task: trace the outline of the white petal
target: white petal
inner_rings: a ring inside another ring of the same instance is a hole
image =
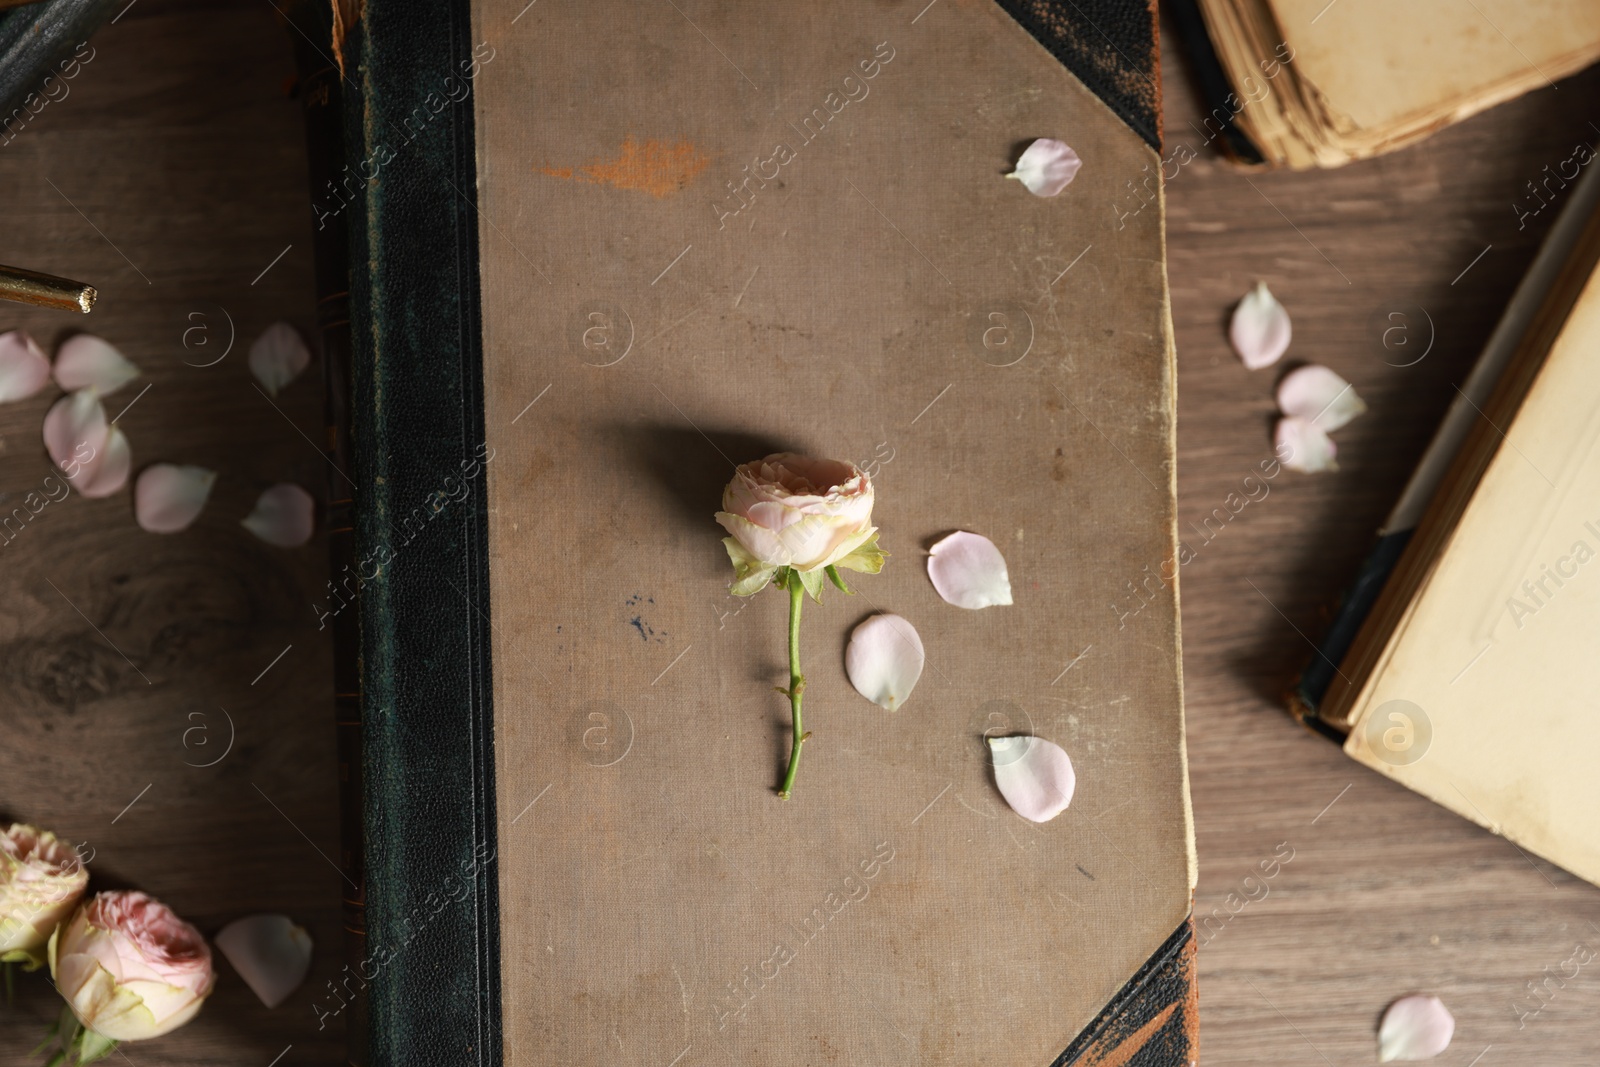
[[[83,389],[57,400],[48,411],[43,421],[43,439],[49,456],[79,488],[92,478],[92,471],[103,459],[109,433],[105,410],[94,390]]]
[[[1310,420],[1323,430],[1330,433],[1347,424],[1367,410],[1367,405],[1355,392],[1352,385],[1330,369],[1319,365],[1308,365],[1296,369],[1285,376],[1278,386],[1277,399],[1280,410],[1286,415],[1303,417]]]
[[[184,530],[197,518],[204,506],[217,476],[215,472],[201,467],[158,463],[146,468],[137,479],[134,492],[136,520],[141,528],[154,533],[170,533]]]
[[[1298,416],[1292,416],[1279,419],[1275,433],[1276,454],[1286,468],[1307,473],[1338,470],[1338,465],[1335,461],[1336,447],[1324,430],[1309,420]]]
[[[92,387],[102,396],[108,395],[139,376],[140,370],[107,341],[90,334],[77,334],[64,341],[57,351],[54,372],[58,385],[69,391]]]
[[[932,546],[928,563],[929,576],[942,598],[959,608],[977,609],[997,605],[1011,605],[1013,601],[1006,562],[998,549],[987,537],[959,530]]]
[[[128,440],[119,428],[112,426],[109,431],[103,453],[86,469],[87,481],[78,485],[79,493],[88,498],[102,498],[118,492],[126,484],[132,467],[131,448]]]
[[[1435,1057],[1450,1045],[1456,1022],[1437,996],[1410,995],[1399,999],[1388,1007],[1379,1026],[1379,1060],[1386,1063],[1397,1060],[1423,1060]]]
[[[268,327],[251,346],[248,361],[251,372],[268,392],[274,396],[303,372],[310,363],[310,352],[297,330],[285,322],[276,322]]]
[[[262,493],[250,515],[241,523],[263,541],[281,547],[295,547],[309,542],[314,530],[314,500],[305,489],[289,483],[280,483]]]
[[[1029,735],[988,738],[996,782],[1007,803],[1021,816],[1035,822],[1049,821],[1068,807],[1075,789],[1075,772],[1066,751],[1049,741]]]
[[[868,618],[853,631],[845,656],[847,675],[858,692],[869,700],[891,711],[898,710],[910,695],[920,676],[925,660],[925,652],[917,631],[905,618],[890,614],[880,614]]]
[[[0,402],[18,400],[35,395],[50,378],[50,364],[44,353],[25,331],[14,330],[0,335]]]
[[[1248,368],[1254,370],[1274,364],[1284,354],[1291,340],[1291,325],[1287,312],[1271,293],[1264,282],[1259,282],[1236,306],[1231,322],[1230,339],[1235,350]]]
[[[1073,149],[1059,140],[1037,139],[1021,154],[1014,170],[1008,177],[1020,180],[1033,194],[1043,197],[1052,197],[1060,193],[1073,179],[1081,166],[1081,160]]]
[[[285,916],[262,914],[237,920],[224,927],[215,938],[216,944],[233,967],[268,1008],[278,1007],[304,980],[311,965],[312,941],[308,932]]]

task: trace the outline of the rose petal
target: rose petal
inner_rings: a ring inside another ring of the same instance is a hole
[[[1018,159],[1014,171],[1006,176],[1020,181],[1032,194],[1043,197],[1052,197],[1060,193],[1073,179],[1081,166],[1081,159],[1073,149],[1061,141],[1046,138],[1033,141]]]
[[[286,322],[276,322],[269,326],[251,346],[248,361],[251,372],[268,392],[274,396],[303,372],[310,363],[310,353],[300,334]]]
[[[239,919],[225,926],[215,937],[216,944],[233,967],[268,1008],[279,1006],[304,980],[311,965],[312,939],[306,930],[292,922],[287,916],[262,914]]]
[[[1021,816],[1035,822],[1048,822],[1068,807],[1075,789],[1075,772],[1066,751],[1051,742],[1031,735],[988,738],[997,786],[1008,804]]]
[[[928,563],[928,572],[933,584],[943,599],[958,607],[976,609],[998,605],[1011,605],[1013,601],[1006,563],[998,548],[987,537],[959,530],[932,546]]]
[[[1367,405],[1355,392],[1352,385],[1330,369],[1319,365],[1308,365],[1296,369],[1285,376],[1278,386],[1277,399],[1280,410],[1286,415],[1309,419],[1324,431],[1329,433],[1342,427],[1367,410]]]
[[[306,490],[294,484],[280,483],[262,493],[250,515],[241,523],[263,541],[281,547],[295,547],[309,542],[314,530],[314,500]]]
[[[112,426],[109,431],[103,453],[91,464],[87,466],[87,482],[78,486],[80,494],[88,498],[102,498],[120,491],[128,480],[132,465],[131,448],[127,438],[118,427]]]
[[[1292,330],[1288,314],[1263,282],[1259,282],[1236,306],[1231,322],[1230,339],[1234,349],[1248,368],[1254,370],[1269,366],[1281,358],[1290,343]]]
[[[25,331],[14,330],[0,335],[0,402],[18,400],[35,395],[50,378],[50,364],[44,353]]]
[[[77,334],[64,341],[57,351],[54,370],[55,379],[62,388],[69,391],[92,387],[102,396],[108,395],[139,376],[140,370],[107,341],[90,334]]]
[[[57,466],[77,485],[80,477],[86,482],[91,480],[93,468],[98,466],[105,452],[109,430],[104,408],[94,390],[83,389],[57,400],[48,411],[43,421],[43,439],[48,453]]]
[[[1281,418],[1277,424],[1275,434],[1276,452],[1283,465],[1289,469],[1308,473],[1338,470],[1335,460],[1336,446],[1324,430],[1309,420],[1298,416]]]
[[[146,468],[137,479],[134,496],[136,520],[141,528],[153,533],[173,533],[187,528],[202,511],[217,476],[215,472],[201,467],[158,463]]]
[[[1450,1045],[1456,1022],[1437,996],[1411,995],[1398,999],[1388,1007],[1381,1021],[1379,1033],[1379,1060],[1386,1063],[1397,1060],[1411,1061],[1429,1059],[1443,1052]]]
[[[845,656],[847,674],[856,691],[874,703],[893,712],[902,706],[919,680],[925,660],[925,652],[915,627],[904,618],[890,613],[869,617],[853,631]]]

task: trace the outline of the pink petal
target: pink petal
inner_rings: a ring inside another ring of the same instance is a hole
[[[262,493],[250,515],[241,523],[263,541],[281,547],[293,547],[305,544],[314,532],[314,500],[306,490],[294,484],[280,483]]]
[[[1019,158],[1013,172],[1007,176],[1021,181],[1026,188],[1035,195],[1043,197],[1054,197],[1071,183],[1081,166],[1081,160],[1075,151],[1063,142],[1047,138],[1034,140]]]
[[[158,533],[173,533],[187,528],[202,511],[216,478],[216,473],[201,467],[158,463],[146,468],[137,479],[134,492],[136,521],[146,531]]]
[[[1352,385],[1330,369],[1319,365],[1308,365],[1296,369],[1285,376],[1278,386],[1277,399],[1280,410],[1286,415],[1309,419],[1323,430],[1330,433],[1345,425],[1367,410],[1367,406],[1355,392]]]
[[[102,498],[120,491],[128,480],[132,465],[131,448],[127,438],[118,427],[112,426],[109,431],[103,453],[87,469],[87,482],[78,486],[80,494],[88,498]]]
[[[1307,473],[1338,470],[1335,460],[1336,446],[1324,430],[1308,419],[1296,416],[1279,419],[1275,432],[1276,454],[1286,468]]]
[[[880,614],[868,618],[853,631],[845,656],[847,675],[858,692],[874,703],[891,711],[897,710],[908,698],[920,677],[925,660],[925,652],[917,631],[905,618],[890,614]]]
[[[1291,340],[1291,323],[1286,311],[1273,296],[1264,282],[1259,282],[1235,307],[1230,328],[1230,340],[1235,350],[1248,368],[1254,370],[1269,366],[1282,357]]]
[[[1013,601],[1006,563],[998,548],[987,537],[959,530],[932,546],[928,563],[929,576],[942,598],[958,607],[976,609],[998,605],[1011,605]]]
[[[276,322],[269,326],[251,346],[248,361],[251,372],[268,392],[274,396],[303,372],[310,363],[310,353],[299,332],[285,322]]]
[[[25,331],[14,330],[0,335],[0,403],[30,397],[39,391],[50,378],[50,364],[44,353]]]
[[[105,410],[93,389],[83,389],[57,400],[48,411],[43,421],[43,440],[51,459],[77,485],[80,477],[86,482],[92,479],[92,470],[101,463],[109,434]]]
[[[1385,1063],[1397,1060],[1415,1061],[1434,1058],[1450,1045],[1456,1022],[1437,996],[1409,995],[1397,1000],[1388,1007],[1380,1024],[1379,1039],[1379,1060]]]
[[[1033,736],[988,737],[996,783],[1007,803],[1021,816],[1035,822],[1048,822],[1068,807],[1075,790],[1075,772],[1067,753],[1052,742]]]
[[[64,341],[57,351],[54,371],[56,381],[63,389],[71,391],[92,387],[102,396],[108,395],[139,376],[139,369],[104,339],[88,334],[77,334]]]
[[[304,981],[311,963],[312,941],[308,932],[285,916],[262,914],[239,919],[225,926],[215,937],[216,944],[228,961],[267,1007],[276,1008]]]

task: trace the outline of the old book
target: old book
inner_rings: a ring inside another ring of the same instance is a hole
[[[1600,7],[1589,0],[1481,0],[1463,5],[1447,0],[1415,0],[1401,5],[1374,0],[1181,0],[1174,6],[1197,61],[1213,107],[1201,131],[1245,159],[1299,168],[1337,166],[1409,145],[1450,124],[1573,73],[1600,58]]]
[[[1600,587],[1587,566],[1600,551],[1600,375],[1592,358],[1600,334],[1600,179],[1586,175],[1474,372],[1480,400],[1468,399],[1464,433],[1452,434],[1448,420],[1415,481],[1427,485],[1427,502],[1413,531],[1410,526],[1420,493],[1408,492],[1385,537],[1397,549],[1374,554],[1396,557],[1392,566],[1370,562],[1363,575],[1370,589],[1347,606],[1334,630],[1355,631],[1346,649],[1325,641],[1318,666],[1302,678],[1294,700],[1299,714],[1342,739],[1350,756],[1587,880],[1600,884],[1600,827],[1593,818],[1600,790],[1586,763],[1600,742],[1591,699],[1598,676],[1587,646],[1600,621]]]
[[[348,178],[319,209],[351,230],[353,572],[359,613],[366,954],[355,967],[375,1063],[871,1062],[1183,1065],[1198,1058],[1190,902],[1195,871],[1184,752],[1173,493],[1174,373],[1160,202],[1129,210],[1118,190],[1158,166],[1154,11],[1089,27],[1068,3],[588,4],[368,2],[343,34]],[[887,569],[805,612],[807,760],[792,800],[773,795],[788,744],[783,598],[736,599],[713,513],[734,464],[784,448],[856,460],[874,476]],[[854,694],[840,663],[852,627],[877,610],[910,618],[930,657],[915,695],[893,715]],[[1036,733],[1063,745],[1077,765],[1077,797],[1052,823],[1026,823],[998,795],[983,741],[998,733]],[[970,613],[940,601],[924,570],[930,541],[957,527],[986,533],[1005,550],[1017,603]],[[1041,135],[1066,139],[1085,162],[1072,186],[1048,200],[1004,179],[1024,143]]]

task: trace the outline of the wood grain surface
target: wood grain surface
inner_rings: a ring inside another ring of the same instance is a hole
[[[1525,186],[1600,138],[1600,69],[1593,69],[1476,117],[1408,150],[1334,171],[1241,173],[1205,144],[1203,117],[1178,40],[1163,27],[1167,174],[1169,275],[1179,353],[1179,532],[1198,553],[1180,574],[1190,761],[1201,873],[1197,895],[1203,1064],[1374,1064],[1376,1021],[1391,998],[1416,990],[1438,993],[1458,1019],[1454,1043],[1437,1064],[1594,1063],[1600,1055],[1592,1020],[1600,1003],[1600,975],[1568,963],[1577,944],[1600,950],[1600,891],[1356,764],[1330,742],[1289,724],[1281,700],[1358,563],[1554,217],[1559,202],[1520,223],[1513,205],[1536,206]],[[1273,389],[1283,370],[1301,361],[1328,365],[1352,382],[1372,411],[1336,433],[1340,471],[1315,477],[1283,472],[1248,499],[1243,481],[1271,451]],[[1225,335],[1230,306],[1258,279],[1266,280],[1293,317],[1294,340],[1282,366],[1251,373],[1232,354]],[[1232,494],[1248,502],[1209,541],[1194,529]],[[1268,881],[1259,869],[1283,842],[1294,856]]]
[[[1202,1057],[1205,1064],[1372,1064],[1376,1018],[1390,998],[1416,989],[1439,993],[1458,1017],[1457,1038],[1440,1065],[1594,1062],[1600,978],[1591,965],[1570,978],[1574,945],[1600,946],[1600,891],[1369,772],[1284,717],[1280,699],[1474,356],[1555,213],[1549,208],[1518,225],[1524,185],[1600,136],[1600,70],[1592,70],[1477,117],[1406,152],[1333,172],[1241,174],[1210,148],[1175,40],[1164,33],[1167,156],[1187,145],[1168,169],[1169,272],[1178,345],[1180,522],[1198,555],[1181,570],[1191,761],[1200,861]],[[317,943],[311,980],[282,1007],[267,1011],[220,958],[218,991],[195,1023],[158,1042],[123,1047],[129,1064],[338,1064],[343,1056],[339,1019],[320,1030],[312,1004],[341,966],[330,655],[311,609],[326,577],[323,544],[273,550],[237,527],[259,490],[280,479],[324,491],[317,367],[272,404],[254,389],[243,360],[249,343],[274,318],[312,326],[310,235],[299,107],[285,89],[294,72],[288,42],[266,3],[143,0],[94,38],[95,59],[0,155],[0,180],[10,196],[0,260],[85,279],[101,287],[101,303],[88,319],[0,304],[0,328],[25,327],[48,346],[72,329],[92,329],[125,349],[146,376],[109,399],[110,414],[151,386],[122,418],[139,466],[157,460],[200,463],[221,472],[208,510],[188,534],[157,538],[134,526],[129,496],[52,503],[0,548],[0,813],[41,823],[92,847],[98,884],[148,889],[212,934],[237,915],[281,910],[309,927]],[[1339,433],[1341,471],[1315,478],[1282,472],[1208,540],[1192,531],[1269,456],[1275,371],[1246,372],[1228,349],[1224,330],[1230,305],[1258,278],[1267,280],[1295,318],[1290,360],[1326,363],[1352,381],[1373,410]],[[50,473],[37,435],[50,392],[0,409],[0,505],[12,509]],[[19,979],[17,1006],[0,1017],[0,1063],[22,1063],[56,1006],[38,977]],[[1382,347],[1373,322],[1406,312],[1411,348]],[[222,308],[237,327],[233,351],[211,368],[227,329]]]
[[[92,39],[93,56],[50,104],[0,150],[0,183],[7,197],[0,261],[89,281],[101,294],[89,317],[0,303],[0,329],[25,328],[48,349],[69,332],[89,329],[120,347],[145,373],[105,401],[131,441],[135,470],[157,460],[198,464],[219,472],[210,503],[190,531],[159,537],[135,526],[129,490],[99,501],[73,496],[48,504],[0,545],[0,813],[46,826],[92,849],[93,885],[145,889],[212,935],[234,917],[280,911],[308,928],[316,944],[311,978],[284,1006],[268,1011],[218,953],[216,992],[195,1022],[161,1040],[125,1046],[108,1064],[232,1064],[287,1067],[342,1062],[341,1018],[320,1029],[312,1005],[343,965],[339,897],[331,654],[311,607],[327,582],[326,542],[285,550],[260,542],[238,524],[261,491],[278,480],[300,483],[323,499],[329,471],[319,450],[322,392],[319,363],[272,401],[257,390],[246,364],[249,345],[270,322],[284,318],[309,336],[315,324],[303,118],[288,90],[295,71],[289,38],[266,1],[211,4],[142,1]],[[40,439],[41,419],[58,392],[0,406],[0,507],[7,516],[51,473]],[[0,1064],[24,1064],[60,1005],[41,975],[18,975],[16,1009],[0,1012]]]

